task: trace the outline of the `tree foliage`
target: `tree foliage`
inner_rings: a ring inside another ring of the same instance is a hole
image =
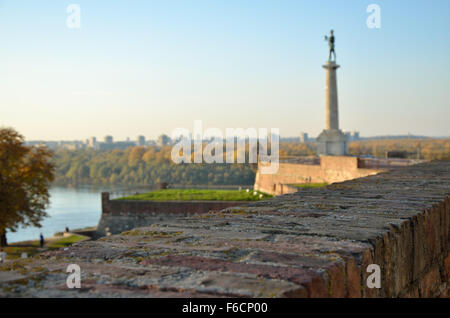
[[[253,185],[256,171],[256,165],[246,164],[174,164],[171,159],[171,147],[139,146],[141,147],[132,147],[125,150],[96,150],[92,149],[76,150],[69,150],[61,149],[56,152],[55,160],[56,168],[56,183],[60,185],[80,185],[84,184],[136,186],[143,185],[158,185],[164,181],[172,184],[197,185]],[[397,150],[410,152],[409,158],[434,159],[450,159],[450,139],[426,139],[422,140],[412,139],[394,140],[375,140],[352,142],[349,147],[351,155],[370,155],[384,158],[386,151]],[[280,142],[280,159],[288,158],[292,156],[314,156],[316,152],[314,143]],[[245,153],[248,160],[248,146]],[[235,149],[235,160],[237,154]]]
[[[386,156],[386,152],[391,151],[399,151],[406,152],[408,158],[413,159],[438,160],[450,160],[450,138],[434,139],[435,138],[424,139],[412,139],[390,139],[366,140],[354,141],[349,143],[349,151],[350,155],[354,155],[371,156],[383,158]],[[282,142],[280,145],[280,158],[295,156],[310,156],[316,154],[316,150],[314,143]]]
[[[54,178],[53,172],[54,168],[52,160],[52,153],[44,147],[29,147],[24,145],[24,140],[22,136],[14,130],[10,128],[4,128],[0,130],[0,236],[1,238],[0,245],[6,245],[6,230],[16,231],[19,226],[25,227],[30,226],[39,227],[41,221],[46,215],[45,209],[49,202],[49,187]]]
[[[113,185],[136,186],[146,185],[153,186],[165,182],[172,184],[195,185],[253,185],[256,171],[256,165],[244,164],[198,164],[188,163],[176,164],[172,162],[171,155],[172,146],[160,147],[149,146],[145,147],[130,147],[125,150],[111,150],[107,151],[88,149],[74,151],[61,149],[56,152],[55,160],[56,166],[56,176],[55,183],[59,185]]]
[[[349,152],[353,155],[371,155],[375,157],[385,157],[387,151],[403,151],[408,153],[408,158],[414,159],[437,160],[450,160],[450,139],[433,139],[397,139],[375,140],[368,140],[352,142],[349,145]]]

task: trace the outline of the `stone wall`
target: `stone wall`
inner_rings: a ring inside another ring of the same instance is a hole
[[[421,164],[390,172],[344,182],[252,203],[244,207],[234,207],[221,211],[158,222],[152,225],[93,241],[80,243],[66,249],[46,252],[31,260],[20,260],[0,266],[0,297],[14,296],[31,297],[233,297],[447,297],[449,290],[450,265],[449,244],[450,222],[450,161]],[[78,264],[82,271],[82,290],[68,290],[65,284],[67,277],[66,271],[67,264]],[[380,266],[380,288],[369,288],[367,281],[370,274],[366,271],[371,263]]]
[[[358,157],[342,156],[320,156],[320,164],[308,164],[286,163],[280,162],[277,174],[261,174],[260,171],[264,164],[259,162],[254,187],[256,189],[270,194],[281,195],[296,192],[298,189],[294,187],[287,187],[282,185],[310,183],[331,183],[344,181],[376,174],[387,169],[373,169],[359,168]]]
[[[233,206],[246,204],[245,202],[227,201],[173,201],[129,200],[110,200],[110,194],[105,191],[102,195],[102,214],[94,237],[97,238],[104,236],[108,233],[112,234],[116,234],[133,228],[147,226],[161,221],[174,219],[191,215],[203,214],[213,210],[220,210]]]

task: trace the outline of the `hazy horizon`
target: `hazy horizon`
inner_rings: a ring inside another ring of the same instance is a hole
[[[201,119],[205,128],[279,128],[281,137],[296,137],[303,131],[316,138],[325,125],[324,101],[325,71],[321,68],[328,57],[328,47],[322,36],[335,29],[338,76],[340,129],[360,132],[361,136],[405,135],[409,133],[434,137],[449,136],[450,100],[450,44],[448,40],[450,1],[385,1],[263,1],[249,0],[135,1],[131,4],[124,1],[16,1],[0,0],[0,104],[1,109],[0,126],[13,127],[30,140],[84,140],[95,135],[99,141],[106,135],[113,135],[115,140],[135,139],[139,134],[155,140],[162,133],[170,135],[173,129],[180,127],[192,130],[194,120]],[[81,29],[69,29],[66,24],[68,14],[65,9],[72,3],[79,4],[81,9]],[[369,29],[366,24],[368,4],[377,3],[381,9],[381,29]]]
[[[379,138],[382,139],[391,137],[395,139],[404,137],[421,138],[421,137],[433,139],[445,139],[450,138],[450,136],[430,136],[411,134],[406,134],[404,135],[400,134],[398,135],[389,135],[359,136],[359,140],[370,139],[375,139]],[[66,142],[84,142],[90,138],[77,138],[73,139],[25,139],[26,142],[57,142],[61,141]],[[128,136],[124,138],[117,138],[113,135],[108,135],[113,137],[113,142],[127,142],[129,138],[129,142],[135,142],[138,136]],[[158,137],[162,135],[166,135],[172,137],[167,133],[163,132],[154,138],[148,138],[145,135],[146,141],[150,140],[157,141]],[[301,136],[284,136],[280,135],[280,140],[299,138]],[[95,137],[97,142],[104,142],[104,136],[89,136],[91,137]],[[308,138],[314,139],[318,136],[313,136],[308,134]],[[206,136],[203,140],[209,140]]]

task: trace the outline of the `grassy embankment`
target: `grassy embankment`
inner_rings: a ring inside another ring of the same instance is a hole
[[[7,259],[16,259],[21,258],[22,253],[26,253],[28,258],[32,256],[45,250],[56,249],[69,246],[75,243],[86,239],[86,236],[76,235],[72,235],[65,237],[58,238],[60,237],[45,238],[45,244],[43,249],[40,248],[40,244],[39,240],[22,242],[15,243],[11,243],[9,246],[4,248],[4,250],[7,254]]]
[[[165,201],[182,201],[201,200],[208,201],[206,200],[215,201],[257,201],[270,198],[273,196],[259,191],[250,190],[248,193],[246,190],[220,190],[186,189],[165,189],[142,194],[134,195],[117,199],[118,200],[142,200]]]

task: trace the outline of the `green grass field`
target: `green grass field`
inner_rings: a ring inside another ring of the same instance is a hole
[[[304,189],[313,188],[318,188],[323,187],[329,184],[325,183],[306,183],[304,184],[294,184],[294,186],[300,188]]]
[[[199,200],[224,201],[258,201],[264,199],[270,198],[273,196],[259,191],[255,191],[251,190],[248,192],[245,190],[206,190],[200,189],[166,189],[152,192],[120,198],[116,200],[142,200],[165,201],[176,201],[174,200],[183,201]]]
[[[71,245],[84,239],[86,237],[78,235],[77,235],[73,235],[71,236],[62,238],[56,241],[49,243],[48,246],[49,248],[54,249],[63,247],[67,247]]]

